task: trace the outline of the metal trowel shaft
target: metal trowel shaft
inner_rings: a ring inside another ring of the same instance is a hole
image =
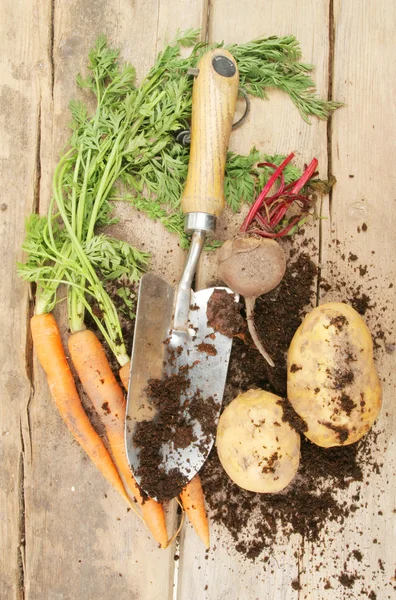
[[[207,232],[213,231],[215,227],[215,217],[209,214],[197,212],[195,213],[189,213],[186,217],[185,230],[188,232],[193,232],[189,252],[179,284],[176,295],[173,329],[186,331],[187,326],[191,296],[191,289],[193,280],[202,250],[204,245]]]

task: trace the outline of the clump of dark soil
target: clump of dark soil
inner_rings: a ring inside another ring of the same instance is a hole
[[[288,400],[283,398],[280,398],[277,403],[281,405],[283,410],[283,414],[282,421],[284,422],[288,422],[291,426],[293,428],[300,433],[304,433],[308,429],[307,425],[303,419],[295,412],[292,406]]]
[[[145,420],[137,423],[134,435],[134,445],[139,448],[139,467],[136,473],[140,478],[142,488],[150,495],[160,500],[170,499],[179,494],[181,489],[187,481],[177,468],[165,473],[162,467],[162,457],[161,452],[162,446],[172,440],[175,445],[180,448],[185,448],[194,441],[193,427],[186,417],[180,403],[181,396],[185,394],[191,381],[183,374],[174,374],[160,379],[153,379],[148,382],[147,395],[153,407],[157,412],[153,420]]]
[[[339,577],[339,580],[342,585],[347,588],[352,588],[356,580],[356,575],[343,572]]]
[[[208,301],[207,308],[207,324],[215,330],[228,337],[232,337],[247,332],[247,325],[245,320],[242,316],[240,312],[242,304],[235,301],[235,294],[229,294],[226,290],[220,289],[215,289]]]
[[[169,500],[179,495],[189,478],[184,475],[184,469],[180,469],[176,459],[175,467],[168,471],[164,470],[163,448],[171,448],[173,457],[177,457],[177,450],[182,450],[196,443],[199,450],[204,453],[214,436],[216,427],[217,405],[213,397],[203,398],[200,390],[190,391],[190,380],[182,366],[179,372],[171,375],[166,375],[161,379],[153,379],[148,382],[146,391],[152,407],[156,411],[153,420],[145,420],[137,423],[134,435],[134,444],[139,450],[139,467],[135,474],[139,476],[141,485],[147,494],[156,498],[160,501]],[[197,434],[197,423],[203,433],[198,440]]]
[[[275,364],[273,369],[262,359],[260,369],[262,376],[266,381],[265,389],[271,388],[281,395],[286,395],[286,356],[288,348],[296,330],[301,323],[304,311],[308,311],[315,295],[314,287],[317,269],[307,253],[303,252],[290,263],[284,277],[279,286],[269,293],[256,299],[254,322],[259,335],[265,347],[272,357]]]
[[[200,352],[205,353],[212,356],[216,356],[217,352],[216,347],[212,344],[204,342],[201,343],[197,345],[197,350]]]

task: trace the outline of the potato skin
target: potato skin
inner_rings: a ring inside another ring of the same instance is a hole
[[[218,426],[216,443],[220,462],[231,479],[242,488],[250,491],[262,493],[275,493],[285,488],[294,477],[298,469],[300,454],[300,435],[286,422],[282,421],[283,414],[282,399],[275,395],[260,389],[252,389],[240,395],[231,402],[221,415]]]
[[[369,431],[380,411],[382,400],[381,386],[376,370],[373,357],[373,344],[370,332],[362,318],[352,307],[343,303],[332,302],[317,307],[308,314],[296,332],[290,345],[288,353],[288,380],[287,384],[288,398],[295,410],[308,426],[305,436],[319,446],[328,447],[351,444],[357,441]]]

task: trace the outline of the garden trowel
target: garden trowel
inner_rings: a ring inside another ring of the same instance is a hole
[[[232,339],[212,329],[207,323],[207,303],[216,287],[195,292],[191,289],[196,269],[207,234],[215,230],[216,220],[224,210],[224,174],[227,150],[238,92],[238,71],[234,58],[225,49],[216,49],[204,55],[199,62],[193,86],[190,158],[186,185],[182,198],[182,208],[185,215],[185,230],[192,234],[190,248],[179,285],[176,289],[156,275],[147,274],[142,277],[139,290],[127,406],[126,433],[126,446],[129,463],[137,481],[151,497],[158,497],[152,485],[148,490],[140,468],[141,448],[135,442],[136,433],[142,421],[156,421],[157,410],[153,406],[147,390],[148,383],[187,369],[190,385],[180,400],[182,407],[197,401],[202,403],[201,412],[205,412],[205,403],[210,398],[210,413],[213,423],[210,434],[197,417],[190,422],[194,431],[193,441],[183,448],[171,441],[162,446],[159,467],[161,480],[177,472],[184,482],[189,481],[200,470],[212,447],[221,406],[232,343]],[[208,341],[215,349],[209,353],[201,350],[208,347]],[[185,417],[189,421],[188,409]]]

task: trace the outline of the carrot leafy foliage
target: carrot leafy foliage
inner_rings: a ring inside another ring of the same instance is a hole
[[[177,142],[177,133],[189,127],[191,117],[193,77],[187,73],[208,49],[224,45],[199,43],[200,30],[191,29],[177,35],[175,41],[163,50],[142,82],[138,86],[133,65],[120,63],[118,50],[110,48],[105,37],[101,35],[89,55],[88,74],[77,77],[77,84],[87,96],[86,102],[75,100],[70,103],[71,117],[71,137],[55,170],[53,181],[53,197],[46,216],[32,215],[27,222],[27,234],[23,248],[27,254],[27,261],[17,267],[21,276],[37,285],[37,312],[52,311],[59,283],[68,283],[68,304],[70,329],[75,332],[83,327],[85,312],[89,311],[117,356],[126,359],[117,312],[103,282],[112,278],[136,282],[147,267],[149,255],[97,231],[115,222],[113,207],[116,200],[126,201],[179,236],[182,248],[188,247],[189,241],[184,231],[180,201],[188,167],[189,149]],[[237,45],[226,46],[236,58],[240,73],[240,85],[250,95],[266,98],[269,88],[276,88],[288,94],[306,122],[312,116],[327,118],[340,104],[318,98],[310,73],[314,67],[301,62],[301,50],[294,36],[276,37],[272,36]],[[239,211],[242,202],[251,203],[270,175],[270,171],[256,168],[259,162],[280,164],[284,157],[264,155],[254,148],[246,156],[228,152],[225,177],[225,194],[230,210]],[[290,163],[283,172],[286,183],[299,177],[300,171]],[[92,300],[101,309],[104,318],[99,320],[92,310]],[[192,48],[189,57],[182,56],[181,48]],[[93,95],[95,99],[94,109],[89,109]],[[128,298],[126,288],[119,295]]]

